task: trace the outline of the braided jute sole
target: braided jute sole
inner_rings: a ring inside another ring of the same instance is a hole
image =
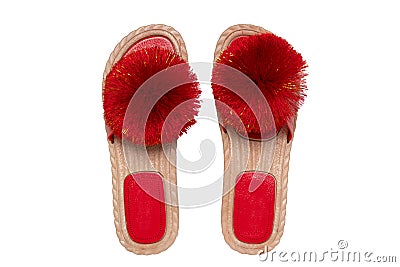
[[[115,138],[113,143],[108,141],[112,171],[112,184],[114,221],[119,242],[129,251],[138,254],[154,254],[162,252],[172,245],[176,238],[178,231],[178,200],[176,184],[176,142],[162,146],[155,146],[147,149],[127,142],[122,143],[121,139]],[[124,196],[123,187],[125,178],[131,173],[153,171],[159,172],[163,176],[164,182],[164,192],[166,204],[166,227],[165,234],[161,240],[155,243],[145,244],[134,242],[130,237],[127,230],[124,205]],[[156,24],[142,27],[130,33],[118,43],[108,59],[103,76],[103,90],[106,77],[112,67],[125,53],[132,45],[147,37],[156,36],[160,36],[168,38],[174,47],[176,53],[187,61],[187,51],[183,40],[180,34],[173,28],[169,26]]]
[[[287,128],[282,129],[274,139],[266,141],[258,141],[246,139],[238,135],[236,131],[230,127],[226,128],[226,133],[221,126],[221,133],[223,141],[225,166],[222,205],[221,218],[222,230],[226,243],[233,249],[241,253],[250,254],[256,254],[262,251],[266,252],[272,250],[279,242],[284,230],[286,210],[289,159],[292,141],[287,142]],[[275,179],[276,188],[275,195],[274,220],[272,234],[266,242],[257,244],[244,243],[237,239],[234,233],[233,224],[234,187],[236,182],[236,178],[242,171],[258,171],[270,173]],[[240,36],[246,36],[268,32],[261,27],[243,24],[232,26],[223,32],[217,43],[214,58],[214,62],[223,50],[225,50],[234,39]]]

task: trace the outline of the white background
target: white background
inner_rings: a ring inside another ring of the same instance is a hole
[[[257,256],[242,255],[232,250],[224,242],[220,226],[220,201],[200,209],[180,209],[180,227],[177,240],[166,252],[152,256],[139,256],[128,252],[118,243],[113,223],[110,162],[102,114],[101,91],[102,72],[109,55],[121,38],[138,27],[154,23],[168,24],[177,29],[185,39],[191,61],[212,61],[215,44],[222,32],[232,24],[249,23],[262,26],[289,41],[309,62],[308,97],[300,113],[291,156],[286,230],[277,251],[323,251],[337,248],[338,239],[349,241],[349,251],[372,251],[377,255],[396,255],[399,262],[398,241],[400,237],[399,200],[399,89],[400,53],[398,1],[252,1],[238,1],[204,1],[92,1],[3,1],[0,5],[0,76],[1,155],[0,174],[0,266],[212,266],[217,263],[226,266],[266,266],[267,262],[260,262]],[[189,158],[199,157],[198,146],[202,132],[208,132],[215,143],[220,144],[218,128],[196,127],[178,143],[182,153]],[[217,174],[222,168],[222,150],[212,167]],[[181,183],[189,184],[193,177],[180,173],[178,177]]]

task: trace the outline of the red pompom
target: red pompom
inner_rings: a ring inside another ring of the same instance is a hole
[[[305,80],[305,74],[306,63],[301,56],[286,40],[270,33],[240,37],[234,40],[225,51],[221,53],[213,70],[212,86],[221,123],[226,126],[232,126],[240,133],[255,137],[265,136],[272,137],[294,117],[304,100],[306,87]],[[233,72],[229,67],[235,68]],[[240,75],[239,71],[245,75]]]
[[[194,116],[198,115],[200,90],[196,75],[191,70],[190,66],[172,50],[156,47],[151,47],[135,51],[122,57],[112,68],[106,78],[103,91],[103,104],[105,121],[116,137],[129,139],[136,144],[144,144],[148,146],[172,142],[185,132],[189,127],[195,123]]]

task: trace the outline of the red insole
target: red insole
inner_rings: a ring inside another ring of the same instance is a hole
[[[171,42],[168,38],[161,36],[154,36],[146,38],[145,38],[134,44],[129,48],[125,54],[126,55],[130,54],[135,51],[142,49],[144,49],[147,47],[153,47],[155,46],[174,51],[174,48]]]
[[[126,224],[128,233],[132,240],[138,243],[148,244],[160,241],[164,237],[166,226],[166,209],[164,195],[164,190],[162,178],[160,174],[155,172],[142,172],[140,173],[130,174],[125,178],[124,185],[124,200]]]
[[[140,173],[131,174],[126,177],[124,181],[124,199],[125,215],[127,230],[130,237],[134,242],[145,244],[154,243],[160,241],[164,236],[166,228],[166,207],[164,195],[164,189],[162,177],[159,173],[153,172],[138,172]],[[168,49],[174,50],[174,47],[168,38],[160,36],[154,36],[141,40],[130,47],[125,54],[126,55],[138,50],[148,47],[156,46]]]
[[[254,244],[262,243],[268,240],[271,235],[273,229],[275,202],[275,179],[271,174],[260,172],[244,172],[237,177],[235,188],[233,215],[233,228],[236,238],[242,242]]]

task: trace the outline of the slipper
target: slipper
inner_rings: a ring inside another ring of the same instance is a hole
[[[221,220],[223,233],[225,240],[231,248],[241,253],[252,254],[269,251],[278,244],[283,233],[285,221],[289,158],[297,112],[304,100],[306,87],[305,80],[306,63],[287,41],[259,27],[251,25],[235,25],[223,32],[217,44],[214,57],[215,64],[213,69],[212,86],[219,119],[225,155],[225,165]]]
[[[103,77],[103,107],[112,168],[114,219],[117,235],[121,244],[129,251],[139,254],[155,254],[163,251],[172,245],[178,233],[178,204],[176,182],[176,141],[179,136],[186,132],[189,127],[195,123],[194,117],[198,114],[200,89],[196,77],[187,63],[187,54],[184,42],[180,34],[170,26],[162,25],[149,25],[135,30],[125,37],[115,48],[107,62]]]

